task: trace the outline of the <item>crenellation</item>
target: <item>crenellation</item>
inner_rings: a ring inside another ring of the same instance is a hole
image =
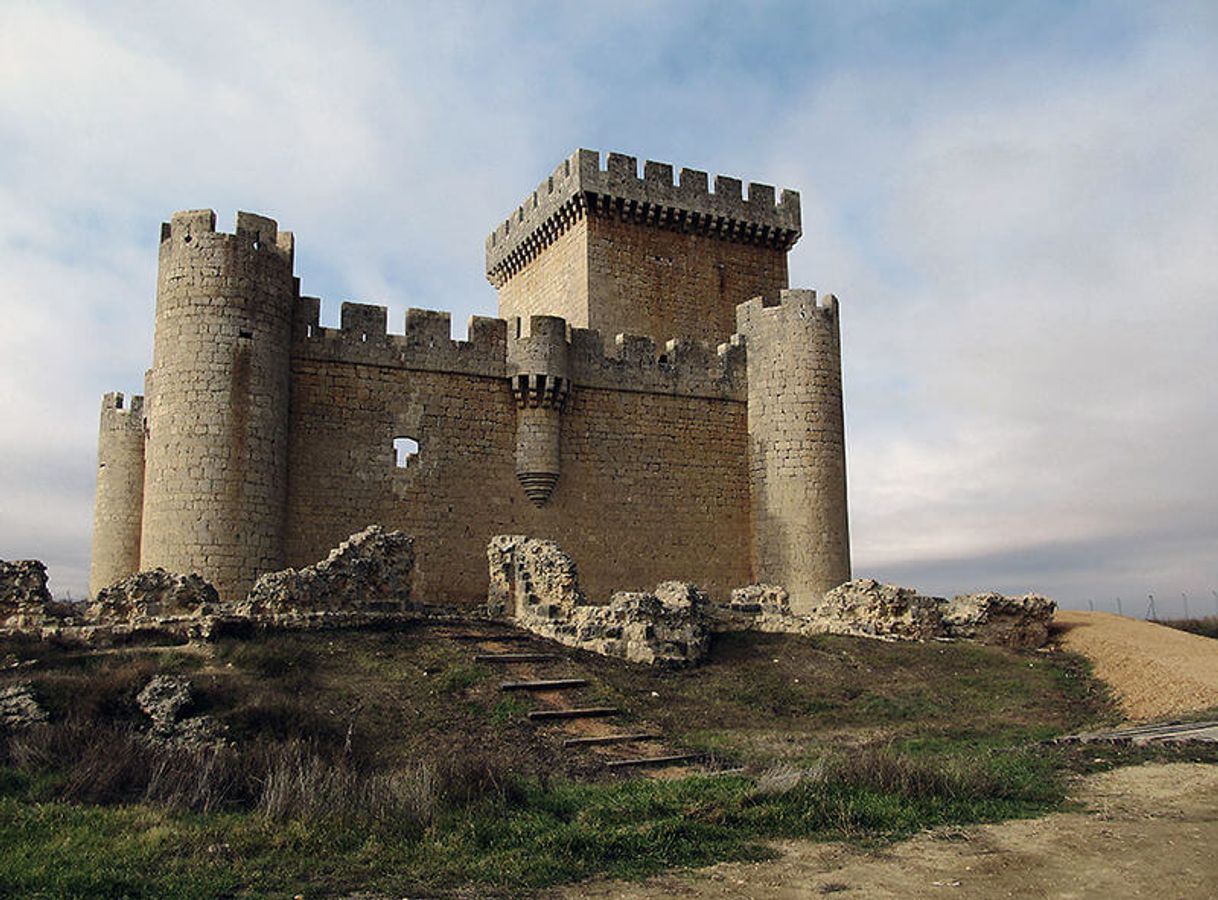
[[[498,288],[521,269],[574,221],[589,211],[729,240],[789,250],[802,234],[798,192],[785,189],[776,205],[773,186],[750,183],[746,200],[741,179],[717,174],[713,191],[709,189],[707,172],[682,168],[679,183],[674,189],[671,164],[645,161],[643,178],[639,178],[637,157],[610,152],[602,170],[599,152],[581,149],[563,163],[486,240],[486,268],[488,280]]]
[[[342,302],[340,309],[340,331],[358,336],[359,341],[379,340],[387,337],[388,309],[383,306],[349,302]]]
[[[302,296],[295,305],[291,355],[295,358],[408,370],[461,373],[494,378],[504,377],[506,363],[507,323],[502,320],[478,316],[471,317],[466,341],[451,339],[451,318],[449,313],[430,310],[411,309],[406,312],[404,330],[399,335],[388,331],[388,310],[383,306],[345,302],[341,305],[340,328],[320,327],[321,300]]]
[[[173,237],[184,239],[200,234],[215,233],[216,227],[216,215],[214,211],[209,209],[182,211],[173,214],[170,222],[162,225],[161,238],[163,242]]]
[[[709,398],[743,400],[744,382],[744,353],[720,354],[716,345],[684,338],[669,340],[659,353],[655,343],[649,336],[618,334],[609,350],[604,349],[598,332],[585,329],[572,329],[571,378],[573,385],[647,393],[675,394]]]
[[[414,347],[437,348],[453,343],[451,337],[451,317],[448,312],[410,308],[406,311],[405,324],[405,337],[408,345]]]

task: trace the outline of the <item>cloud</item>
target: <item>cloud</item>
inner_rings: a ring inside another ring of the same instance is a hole
[[[407,305],[452,309],[455,322],[495,306],[481,271],[482,237],[574,146],[621,150],[802,189],[806,236],[792,255],[793,283],[836,292],[842,297],[855,569],[945,592],[988,584],[1042,589],[1078,606],[1093,594],[1205,592],[1218,585],[1218,417],[1213,374],[1218,204],[1218,22],[1209,3],[1153,8],[1131,3],[923,4],[755,4],[746,18],[732,4],[633,3],[586,7],[533,4],[211,4],[6,4],[0,11],[0,384],[8,415],[0,436],[0,557],[39,556],[50,562],[57,588],[83,592],[87,564],[98,395],[107,390],[138,391],[150,356],[157,225],[175,209],[212,206],[227,229],[237,207],[267,213],[298,234],[298,272],[331,323],[343,298],[387,304],[396,323]]]

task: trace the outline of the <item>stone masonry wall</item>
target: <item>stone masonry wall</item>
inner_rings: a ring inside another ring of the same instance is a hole
[[[144,397],[135,396],[125,403],[122,393],[107,393],[103,398],[100,419],[91,565],[89,590],[92,596],[103,588],[139,570],[144,477]]]
[[[582,559],[585,584],[598,595],[648,588],[669,577],[698,582],[717,598],[748,580],[748,479],[744,406],[736,383],[711,377],[725,365],[738,366],[737,354],[689,354],[691,369],[660,366],[658,359],[603,359],[597,364],[582,337],[577,367],[594,384],[614,376],[619,389],[576,385],[561,415],[561,476],[547,505],[535,508],[515,476],[517,409],[503,367],[504,322],[484,319],[466,343],[449,339],[447,317],[412,310],[407,337],[384,333],[383,316],[347,314],[345,330],[319,328],[315,301],[302,301],[292,356],[290,480],[286,517],[287,566],[301,567],[323,556],[362,522],[374,521],[415,536],[415,597],[429,603],[476,605],[486,597],[485,547],[492,534],[519,532],[557,539]],[[391,443],[396,436],[417,439],[420,450],[405,468],[396,467]],[[672,393],[685,383],[702,397]]]
[[[850,579],[838,306],[831,294],[819,303],[813,291],[783,291],[780,298],[752,300],[738,308],[739,331],[745,337],[748,366],[748,418],[754,581],[783,585],[790,593],[793,610],[802,613],[814,608],[826,591]]]
[[[245,596],[259,573],[283,568],[283,513],[287,473],[288,359],[295,288],[292,235],[279,232],[274,220],[239,212],[235,234],[216,233],[212,211],[176,213],[162,232],[147,446],[140,568],[188,572],[202,570],[226,601]]]
[[[720,238],[650,227],[612,217],[592,216],[588,220],[587,325],[610,337],[620,333],[647,335],[661,345],[676,337],[718,343],[726,340],[735,330],[735,306],[757,296],[774,295],[789,284],[785,250],[739,243]]]
[[[515,318],[521,318],[521,330],[527,333],[529,316],[543,314],[563,317],[573,327],[588,327],[588,276],[589,270],[587,221],[581,216],[567,227],[544,252],[532,259],[501,287],[498,298],[498,315],[515,328]]]

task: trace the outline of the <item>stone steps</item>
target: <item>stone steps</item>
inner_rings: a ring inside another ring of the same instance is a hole
[[[610,760],[605,763],[606,767],[615,769],[624,768],[654,766],[664,766],[688,762],[699,761],[703,759],[702,754],[690,753],[682,753],[660,756],[614,760]]]
[[[537,691],[560,690],[586,687],[589,683],[588,679],[578,678],[566,678],[564,679],[550,679],[501,683],[499,687],[500,691]]]
[[[607,769],[629,771],[654,769],[658,776],[661,769],[678,765],[706,763],[706,756],[697,753],[675,752],[663,744],[664,734],[643,731],[600,734],[579,734],[577,729],[575,736],[565,738],[562,742],[563,749],[585,750],[596,754]],[[582,677],[527,677],[555,672],[549,665],[573,662],[566,654],[523,647],[517,652],[486,652],[473,654],[474,663],[509,666],[520,665],[520,680],[501,682],[499,690],[509,692],[555,692],[589,687],[593,680]],[[525,712],[526,720],[536,723],[576,723],[582,720],[610,719],[621,714],[621,709],[606,706],[562,707],[559,701],[551,701],[549,707]],[[452,635],[456,639],[488,642],[540,640],[533,634],[508,632],[491,634],[485,633]],[[656,756],[634,756],[641,749],[632,745],[654,742]],[[532,668],[530,664],[539,664],[539,669]]]
[[[538,662],[557,662],[567,659],[559,654],[541,653],[491,653],[489,654],[476,654],[473,659],[477,663],[500,663],[504,664]]]
[[[531,721],[540,721],[561,720],[581,718],[601,718],[619,715],[621,711],[614,707],[586,707],[584,708],[558,709],[538,710],[527,712],[526,717]]]
[[[619,734],[570,738],[563,740],[563,747],[596,746],[648,741],[662,740],[663,736],[659,734],[647,733],[636,733],[634,734]]]

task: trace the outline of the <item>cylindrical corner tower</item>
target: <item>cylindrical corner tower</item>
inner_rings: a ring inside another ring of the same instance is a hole
[[[544,506],[553,492],[560,475],[560,449],[561,409],[569,393],[567,325],[563,318],[551,316],[531,316],[529,322],[529,333],[509,341],[509,363],[512,373],[513,394],[517,402],[516,474],[527,496],[538,507]]]
[[[125,407],[123,393],[106,393],[103,398],[100,416],[98,459],[89,591],[93,597],[102,589],[125,577],[139,571],[145,454],[144,398],[137,395],[130,398],[130,403]]]
[[[737,307],[738,330],[746,340],[753,580],[781,585],[789,591],[794,611],[806,611],[818,604],[826,591],[850,579],[850,568],[838,303],[830,294],[818,305],[815,291],[784,290],[776,300],[757,298]]]
[[[148,429],[140,566],[203,574],[226,600],[243,598],[258,575],[284,566],[283,527],[286,487],[291,319],[295,295],[292,234],[279,232],[275,220],[238,212],[236,234],[216,233],[214,211],[177,212],[161,232],[153,364],[148,401]]]

